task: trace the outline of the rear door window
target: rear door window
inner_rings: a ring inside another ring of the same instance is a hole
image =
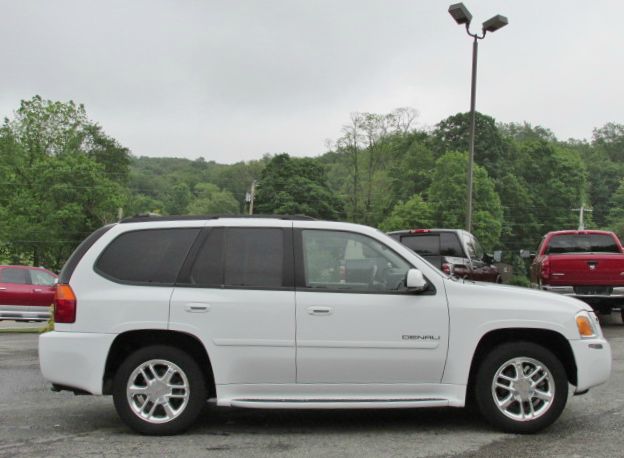
[[[283,228],[237,227],[211,229],[197,254],[188,278],[181,278],[180,286],[188,284],[199,287],[222,287],[279,289],[288,287],[292,288],[292,248],[287,250],[287,238]]]
[[[55,284],[55,277],[46,272],[39,270],[34,269],[30,269],[30,273],[31,279],[33,285],[46,286],[51,286]]]
[[[200,230],[199,228],[179,228],[175,229],[150,229],[128,232],[120,235],[110,243],[98,259],[95,266],[96,271],[105,277],[117,282],[135,284],[173,285],[176,280],[179,270]]]
[[[225,234],[224,282],[226,286],[274,288],[283,286],[284,249],[283,230],[279,228],[229,228]]]

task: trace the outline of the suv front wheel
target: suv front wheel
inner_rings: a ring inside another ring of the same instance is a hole
[[[203,374],[195,361],[186,353],[174,347],[159,345],[142,348],[129,355],[119,368],[113,380],[113,397],[116,410],[125,423],[138,433],[150,435],[164,435],[180,433],[190,427],[202,410],[206,401],[206,389]]]
[[[550,425],[559,417],[565,406],[568,395],[568,384],[565,369],[559,359],[551,352],[542,346],[529,342],[514,342],[503,344],[493,349],[484,359],[477,372],[475,392],[478,406],[485,419],[501,430],[512,433],[534,433]]]

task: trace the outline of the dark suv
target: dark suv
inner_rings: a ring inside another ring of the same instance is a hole
[[[446,229],[413,229],[390,232],[389,235],[417,253],[447,274],[478,281],[502,283],[502,279],[497,268],[493,264],[493,257],[485,253],[476,237],[472,234],[464,230]]]

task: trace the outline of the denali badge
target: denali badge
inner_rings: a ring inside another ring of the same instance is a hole
[[[435,341],[440,340],[440,336],[426,335],[403,335],[402,338],[404,340],[426,340]]]

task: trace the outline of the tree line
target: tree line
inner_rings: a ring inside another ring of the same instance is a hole
[[[101,126],[87,118],[84,106],[35,98],[23,101],[11,117],[6,117],[0,131],[0,262],[29,263],[59,269],[72,250],[91,231],[124,215],[152,212],[162,214],[246,214],[252,181],[256,183],[254,212],[270,214],[304,214],[323,219],[352,221],[377,227],[384,231],[418,227],[463,228],[465,215],[469,113],[451,115],[429,130],[417,127],[417,111],[403,107],[386,114],[353,113],[342,128],[340,137],[316,157],[293,157],[284,153],[229,165],[198,159],[137,157],[104,132]],[[611,229],[624,236],[624,125],[610,123],[595,129],[591,140],[558,140],[549,129],[524,123],[497,123],[493,117],[477,113],[475,146],[473,231],[488,251],[502,250],[506,261],[512,263],[521,274],[525,266],[519,256],[520,250],[534,250],[545,232],[578,227],[578,212],[572,211],[582,205],[593,208],[586,218],[586,227]]]

